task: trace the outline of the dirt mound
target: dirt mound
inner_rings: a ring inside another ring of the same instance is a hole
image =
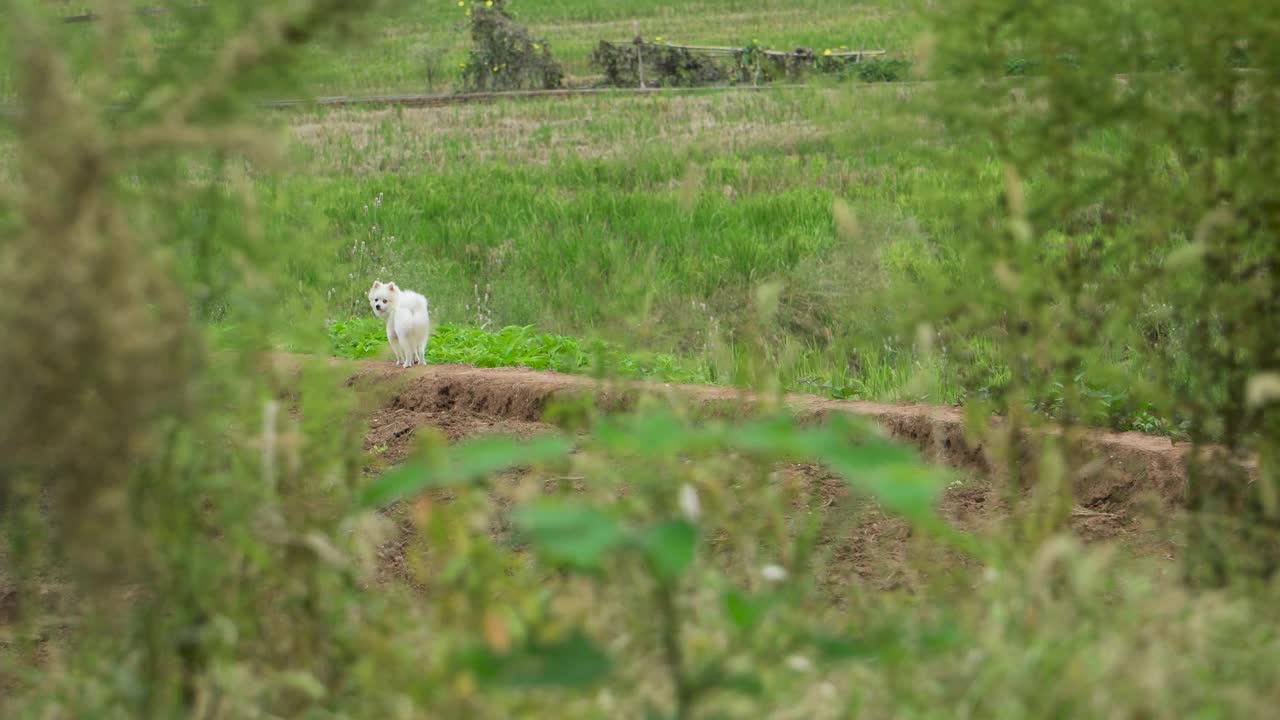
[[[514,368],[485,369],[463,366],[431,366],[398,372],[390,363],[370,362],[359,364],[347,384],[372,387],[394,382],[397,388],[385,407],[416,413],[445,422],[444,418],[472,418],[481,423],[539,423],[550,402],[585,396],[602,409],[612,411],[631,409],[642,396],[658,396],[698,406],[713,414],[762,403],[760,396],[733,388],[647,383],[600,383],[589,378]],[[1083,470],[1075,480],[1076,496],[1083,508],[1095,512],[1119,512],[1144,503],[1145,496],[1165,507],[1179,507],[1185,495],[1184,459],[1189,447],[1162,438],[1134,433],[1110,433],[1090,430],[1073,433],[1069,449],[1079,458]],[[803,421],[817,421],[832,413],[847,413],[872,419],[892,437],[916,445],[932,461],[970,470],[1000,481],[1007,470],[987,443],[1001,441],[1001,421],[994,421],[983,437],[976,437],[967,426],[963,412],[953,407],[829,400],[807,395],[788,395],[783,402]],[[1037,469],[1039,441],[1027,432],[1019,440],[1023,471],[1033,478]]]
[[[391,464],[404,459],[419,428],[432,427],[451,441],[482,435],[503,434],[525,437],[555,429],[541,420],[549,405],[558,400],[585,400],[606,411],[628,410],[647,395],[670,399],[716,416],[765,402],[759,395],[732,388],[646,383],[603,383],[583,377],[513,368],[485,369],[466,366],[431,366],[404,371],[384,361],[355,363],[346,385],[378,396],[377,407],[370,415],[365,447]],[[1074,532],[1087,541],[1117,541],[1152,557],[1173,559],[1172,523],[1185,492],[1183,460],[1188,448],[1158,437],[1085,431],[1075,434],[1070,445],[1085,469],[1074,480],[1077,504],[1069,518]],[[1008,516],[1004,465],[993,462],[996,450],[968,431],[963,413],[951,407],[826,400],[815,396],[791,395],[782,400],[803,422],[816,422],[834,412],[850,413],[875,420],[891,437],[917,445],[930,460],[962,469],[964,479],[944,493],[939,511],[959,528],[978,531],[992,527]],[[804,484],[835,509],[855,510],[859,522],[827,537],[825,545],[836,572],[830,577],[834,592],[853,579],[884,590],[912,585],[913,552],[928,552],[926,543],[913,543],[911,527],[848,493],[847,485],[818,465],[794,464],[781,469],[785,481]],[[1026,433],[1019,442],[1025,483],[1034,484],[1040,444]],[[387,548],[386,558],[391,576],[403,576],[404,558],[397,545]],[[985,437],[998,443],[1002,424],[995,421]],[[951,555],[941,562],[965,562]]]

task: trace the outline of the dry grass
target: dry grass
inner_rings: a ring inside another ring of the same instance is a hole
[[[779,146],[819,139],[827,132],[784,94],[775,92],[743,92],[715,94],[677,94],[660,97],[605,96],[543,101],[396,110],[342,110],[297,116],[289,126],[294,137],[310,151],[315,169],[326,173],[361,174],[390,171],[418,172],[428,169],[441,169],[459,162],[502,161],[517,164],[545,165],[557,158],[571,157],[582,160],[612,160],[626,157],[658,145],[668,150],[727,155],[746,147]]]

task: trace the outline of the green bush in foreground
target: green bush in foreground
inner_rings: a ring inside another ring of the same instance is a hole
[[[947,319],[941,333],[995,338],[1012,377],[994,405],[1010,418],[1010,431],[1039,419],[1024,412],[1026,401],[1054,397],[1056,419],[1068,428],[1089,421],[1109,397],[1094,390],[1129,374],[1132,394],[1157,416],[1177,418],[1190,439],[1188,503],[1191,519],[1187,572],[1197,583],[1226,584],[1239,575],[1269,580],[1280,567],[1280,454],[1280,279],[1280,187],[1273,181],[1280,126],[1267,99],[1280,94],[1280,51],[1272,40],[1280,27],[1280,8],[1232,0],[1207,11],[1194,2],[1070,3],[972,0],[950,6],[938,17],[937,62],[962,69],[975,81],[1035,50],[1037,76],[1007,87],[975,82],[946,84],[935,112],[955,129],[988,137],[995,149],[1003,192],[999,203],[955,218],[956,249],[975,273],[943,280],[931,314]],[[1138,74],[1156,57],[1177,50],[1181,72]],[[1066,478],[1082,471],[1087,459],[1064,457]],[[1261,72],[1240,71],[1242,47]],[[1134,357],[1149,367],[1141,376],[1125,372]],[[1256,479],[1247,475],[1250,456],[1258,459]],[[1114,152],[1098,153],[1097,145],[1109,140]],[[1226,452],[1208,454],[1215,442]]]

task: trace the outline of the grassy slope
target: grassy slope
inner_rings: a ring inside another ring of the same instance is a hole
[[[893,283],[930,271],[942,254],[924,219],[939,208],[971,202],[996,188],[925,168],[938,148],[895,131],[904,90],[863,87],[744,94],[689,93],[658,98],[601,97],[396,112],[338,112],[289,118],[310,164],[307,174],[264,185],[282,232],[308,222],[330,250],[317,258],[340,258],[336,272],[318,263],[302,272],[307,281],[330,297],[332,316],[363,313],[363,292],[370,276],[391,277],[429,293],[441,320],[533,324],[550,331],[605,338],[628,346],[711,360],[719,380],[749,379],[740,357],[761,333],[770,359],[793,387],[884,399],[954,399],[946,384],[915,386],[905,344],[888,339],[900,322]],[[758,333],[753,292],[772,279],[784,282],[776,321]],[[850,201],[860,218],[861,236],[847,240],[837,235],[830,210],[836,197]],[[945,152],[982,152],[973,146]]]

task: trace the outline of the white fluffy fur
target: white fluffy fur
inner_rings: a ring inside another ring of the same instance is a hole
[[[368,294],[370,304],[376,316],[387,322],[387,336],[399,366],[406,368],[425,362],[425,351],[429,336],[429,320],[428,303],[425,297],[418,293],[398,288],[394,282],[384,283],[376,280]]]

